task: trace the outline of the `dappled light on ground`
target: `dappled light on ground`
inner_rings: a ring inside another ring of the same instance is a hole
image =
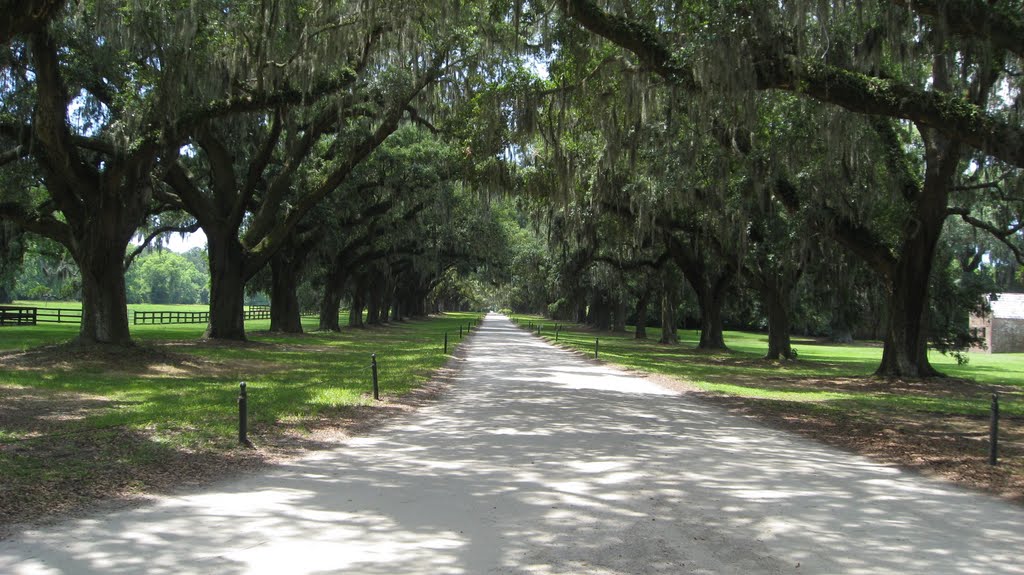
[[[0,544],[0,572],[7,573],[458,573],[933,573],[1024,573],[1018,552],[1024,542],[1022,508],[919,477],[767,428],[551,347],[493,314],[471,341],[464,371],[444,401],[346,445],[207,492],[162,500],[158,504],[29,532]]]

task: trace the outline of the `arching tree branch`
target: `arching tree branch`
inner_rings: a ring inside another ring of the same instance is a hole
[[[760,58],[753,63],[755,88],[761,90],[780,90],[803,94],[820,101],[840,106],[857,113],[905,119],[936,130],[953,140],[960,141],[1015,166],[1024,167],[1024,128],[1007,122],[964,99],[950,94],[922,89],[890,79],[869,76],[827,64],[802,61],[795,53],[777,47],[787,45],[784,38],[761,39],[753,50]],[[563,12],[585,28],[634,53],[642,63],[667,80],[687,90],[698,91],[705,88],[696,81],[693,66],[675,57],[671,48],[651,26],[601,9],[591,0],[559,0]]]

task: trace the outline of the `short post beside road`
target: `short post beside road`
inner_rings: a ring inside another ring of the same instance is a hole
[[[378,372],[377,360],[376,359],[376,353],[372,354],[371,355],[372,388],[373,396],[374,400],[379,400]]]
[[[599,338],[595,338],[595,346],[594,355],[595,359],[598,359],[599,355]]]
[[[463,327],[461,324],[459,327],[459,339],[461,340],[463,336]]]
[[[239,420],[238,435],[239,444],[250,448],[252,445],[247,436],[248,419],[247,410],[247,384],[241,381],[238,399]]]
[[[443,353],[446,354],[448,353],[448,336],[447,332],[444,332],[444,334]]]
[[[998,439],[999,417],[999,398],[997,393],[993,393],[991,401],[990,439],[989,452],[989,464],[994,466],[998,464]]]

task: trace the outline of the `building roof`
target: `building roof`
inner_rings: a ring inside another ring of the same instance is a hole
[[[992,312],[992,317],[1002,319],[1024,319],[1024,294],[1010,293],[997,294],[998,298],[990,301]]]

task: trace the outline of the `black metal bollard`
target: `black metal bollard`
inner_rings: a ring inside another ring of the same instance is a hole
[[[379,400],[378,372],[377,360],[376,359],[376,353],[371,354],[371,361],[372,383],[373,398],[376,400]]]
[[[247,436],[248,419],[247,412],[247,384],[241,381],[238,399],[239,420],[238,435],[239,443],[244,446],[251,447],[252,445]]]
[[[463,328],[460,324],[459,329],[459,339],[461,340],[463,336]]]
[[[447,332],[444,332],[444,336],[443,353],[446,354],[448,353],[448,336]]]
[[[993,393],[991,403],[990,437],[989,456],[989,464],[994,466],[998,464],[998,439],[999,417],[999,401],[998,394]]]
[[[599,338],[595,338],[595,348],[594,355],[595,359],[598,359],[599,353]]]
[[[556,325],[555,332],[555,342],[558,342],[559,334],[559,326]]]

